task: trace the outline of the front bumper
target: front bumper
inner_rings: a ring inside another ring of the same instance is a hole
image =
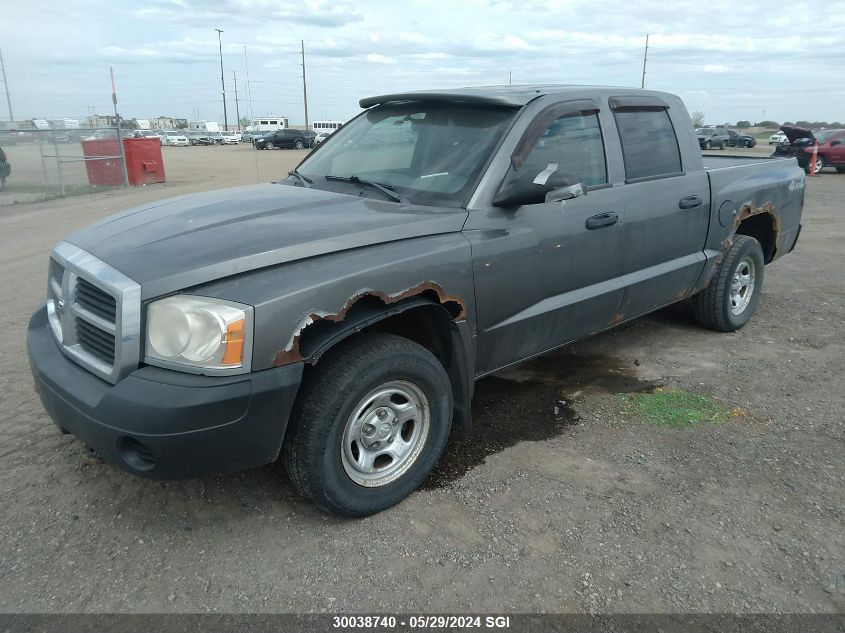
[[[138,476],[157,479],[178,479],[245,469],[270,463],[277,459],[302,374],[302,364],[296,364],[238,376],[214,377],[194,375],[147,366],[140,368],[114,385],[95,376],[72,361],[64,355],[48,329],[46,310],[41,308],[32,316],[27,333],[27,350],[36,388],[45,409],[62,432],[71,433],[93,449],[106,461]]]

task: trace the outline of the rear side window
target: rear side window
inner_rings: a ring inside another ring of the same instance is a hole
[[[676,135],[667,110],[663,108],[618,108],[614,114],[620,136],[627,180],[674,175],[682,172],[680,153]]]

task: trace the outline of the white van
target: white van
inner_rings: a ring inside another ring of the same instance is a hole
[[[289,128],[288,117],[271,116],[252,118],[252,133],[274,131]]]
[[[312,129],[315,133],[326,132],[330,134],[340,128],[344,123],[340,121],[314,121],[312,124]]]

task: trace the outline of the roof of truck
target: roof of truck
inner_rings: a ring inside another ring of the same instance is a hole
[[[537,98],[551,94],[576,93],[580,96],[587,92],[596,92],[611,90],[616,94],[633,94],[656,95],[661,93],[645,90],[621,87],[580,85],[557,85],[482,86],[452,89],[417,91],[388,94],[361,99],[359,103],[362,108],[368,108],[375,105],[391,102],[426,101],[449,101],[495,105],[518,108],[523,106]]]

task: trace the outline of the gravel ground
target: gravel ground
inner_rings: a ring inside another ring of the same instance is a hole
[[[719,334],[697,328],[681,308],[665,310],[479,383],[474,428],[456,442],[427,486],[394,509],[364,520],[341,520],[322,514],[296,496],[277,465],[232,475],[181,482],[149,482],[85,460],[78,440],[58,435],[33,392],[24,349],[24,326],[43,295],[50,246],[76,227],[133,204],[201,189],[252,182],[288,170],[302,155],[295,152],[255,152],[245,147],[164,148],[171,184],[0,209],[3,236],[0,314],[12,333],[0,343],[2,410],[0,457],[0,611],[9,612],[511,611],[526,612],[842,612],[845,607],[845,568],[843,546],[844,290],[842,244],[845,237],[845,175],[828,172],[808,181],[803,233],[796,252],[767,268],[764,292],[756,317],[738,334]],[[743,414],[726,422],[668,428],[631,414],[623,394],[659,384],[705,395]]]

